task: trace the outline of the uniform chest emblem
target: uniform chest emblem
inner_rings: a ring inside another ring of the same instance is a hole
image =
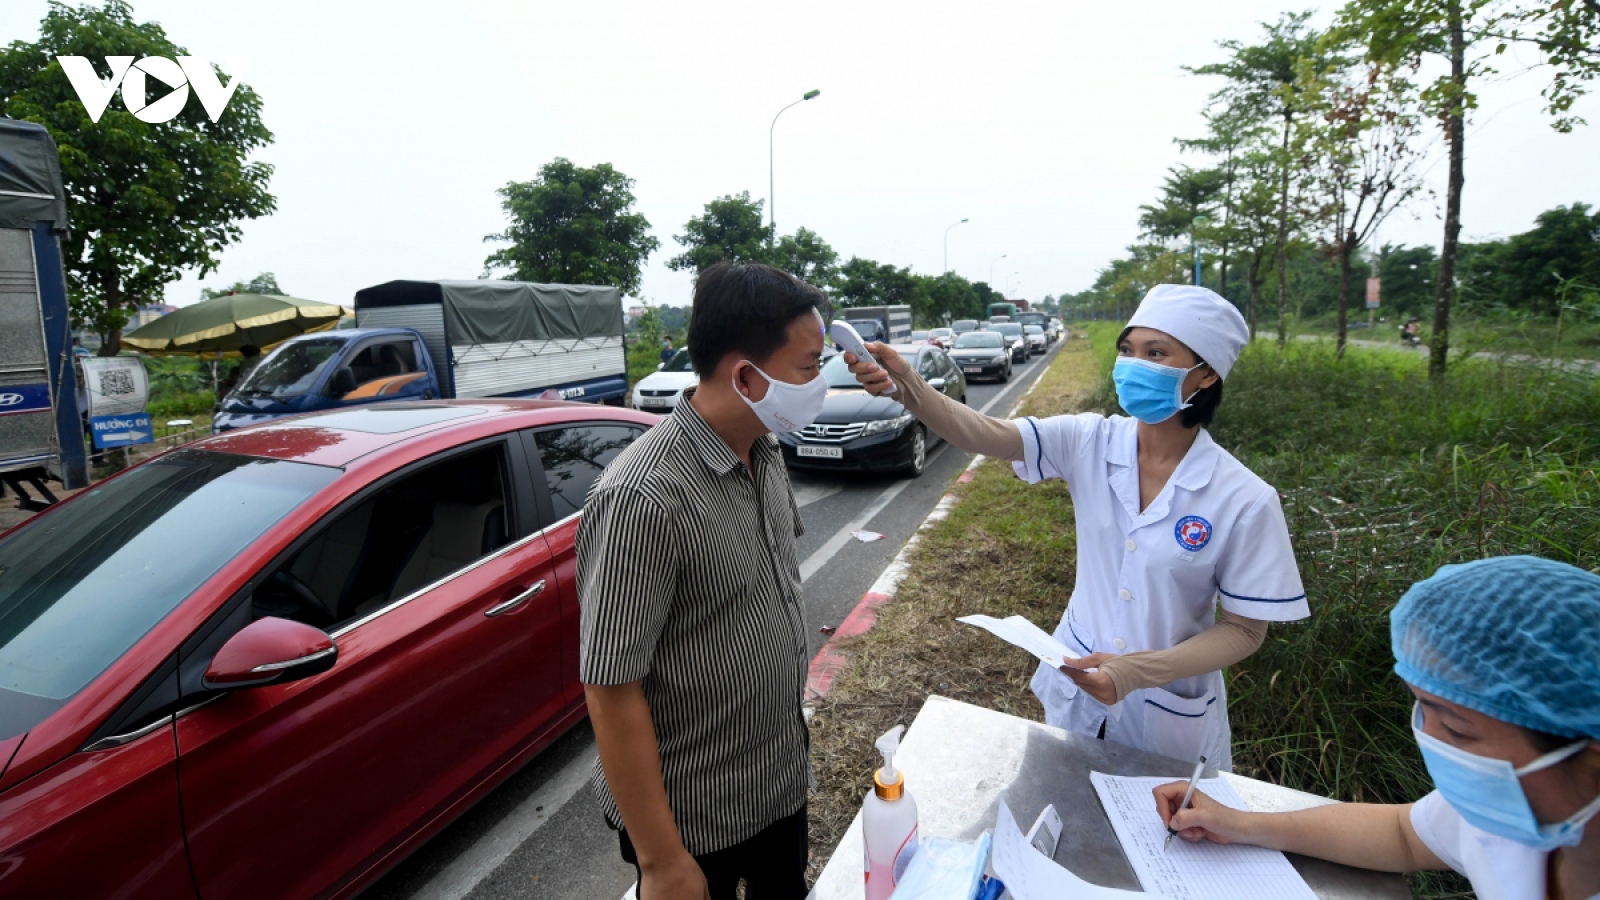
[[[1185,516],[1178,521],[1174,530],[1175,537],[1179,546],[1183,549],[1192,552],[1199,551],[1207,545],[1212,536],[1213,528],[1210,522],[1200,516]]]

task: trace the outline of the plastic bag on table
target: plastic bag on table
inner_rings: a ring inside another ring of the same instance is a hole
[[[891,900],[974,900],[990,856],[992,834],[986,831],[979,839],[971,841],[931,838],[922,839],[915,855],[891,896]]]

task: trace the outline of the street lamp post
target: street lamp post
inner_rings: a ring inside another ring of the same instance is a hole
[[[1008,257],[1005,253],[991,260],[988,284],[992,289],[994,282],[994,274],[993,272],[994,264],[1000,260]]]
[[[1209,218],[1201,213],[1193,218],[1192,237],[1194,256],[1194,286],[1201,286],[1202,280],[1202,263],[1201,250],[1198,240],[1198,229],[1209,222]]]
[[[778,119],[784,111],[796,105],[814,98],[820,94],[820,90],[814,89],[805,93],[800,100],[795,101],[779,110],[772,121],[769,131],[769,190],[768,207],[772,234],[769,238],[769,247],[776,233],[775,216],[775,161],[774,146],[775,126]]]
[[[968,218],[964,218],[957,222],[947,227],[944,233],[944,263],[943,272],[948,273],[949,269],[948,262],[948,236],[951,229],[960,225],[969,222]]]

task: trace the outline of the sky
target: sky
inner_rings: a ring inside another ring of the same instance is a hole
[[[1028,299],[1083,290],[1137,235],[1138,206],[1153,201],[1169,165],[1204,161],[1180,151],[1173,138],[1200,136],[1205,99],[1219,84],[1182,70],[1222,58],[1217,40],[1255,40],[1261,23],[1297,7],[1259,0],[1112,3],[782,2],[753,3],[459,0],[445,3],[133,0],[135,18],[161,23],[174,43],[209,59],[247,58],[244,80],[263,97],[263,118],[276,140],[253,157],[274,165],[275,214],[243,223],[243,238],[223,251],[220,268],[201,279],[195,271],[167,288],[167,302],[187,306],[201,291],[272,271],[287,294],[349,304],[356,290],[393,279],[477,278],[506,220],[495,190],[559,156],[585,166],[608,162],[635,180],[637,206],[662,244],[646,263],[640,295],[652,304],[683,305],[690,299],[691,277],[667,268],[685,223],[715,197],[744,191],[766,199],[773,114],[814,88],[822,94],[783,113],[772,132],[779,232],[809,227],[839,251],[934,274],[949,269]],[[1600,97],[1585,98],[1576,109],[1596,124],[1569,135],[1554,133],[1540,109],[1545,75],[1538,71],[1486,86],[1468,132],[1463,237],[1475,241],[1525,231],[1539,211],[1579,201],[1600,205]],[[1445,168],[1433,129],[1428,183],[1436,190],[1384,224],[1382,242],[1439,244]],[[0,7],[0,43],[36,39],[46,0],[10,0]]]

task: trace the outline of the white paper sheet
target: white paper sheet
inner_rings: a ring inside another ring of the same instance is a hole
[[[1023,616],[1014,615],[1002,620],[985,615],[976,614],[956,618],[957,621],[984,629],[1013,645],[1025,650],[1051,666],[1058,667],[1068,660],[1081,658],[1081,654],[1077,654]]]
[[[1125,853],[1146,891],[1178,900],[1315,900],[1315,894],[1281,852],[1248,845],[1222,845],[1209,842],[1191,843],[1178,837],[1164,850],[1167,831],[1161,821],[1152,792],[1155,787],[1176,780],[1168,777],[1135,777],[1113,776],[1095,772],[1090,776]],[[1222,804],[1238,809],[1249,809],[1224,779],[1202,779],[1198,789]]]
[[[1086,882],[1042,854],[1029,845],[1005,802],[1000,799],[991,858],[995,873],[1005,885],[1007,893],[1014,900],[1162,900],[1153,892],[1135,892],[1105,887]]]

